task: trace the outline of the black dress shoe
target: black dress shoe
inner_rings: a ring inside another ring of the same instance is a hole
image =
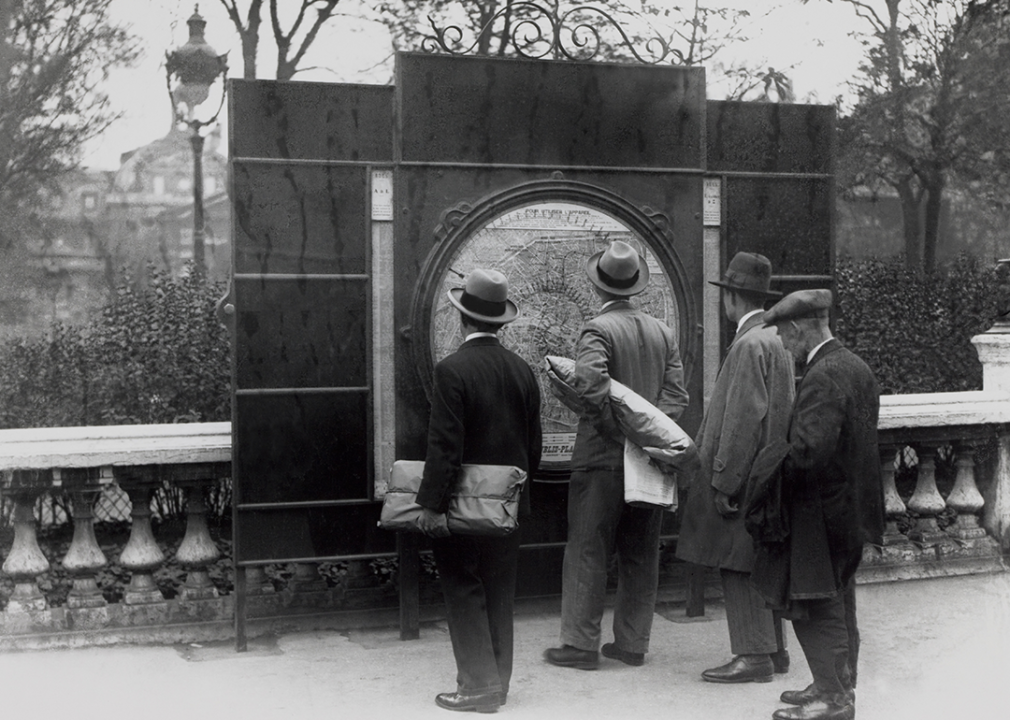
[[[481,713],[495,713],[502,704],[501,693],[497,692],[478,694],[465,694],[456,692],[454,693],[443,693],[436,696],[435,701],[438,706],[452,711],[473,711]]]
[[[569,645],[564,645],[559,648],[551,648],[545,651],[544,657],[547,662],[560,667],[568,667],[586,670],[594,670],[598,668],[599,661],[598,652],[582,650]]]
[[[835,703],[822,700],[816,700],[800,706],[780,709],[775,711],[772,716],[774,720],[854,720],[855,714],[854,703]]]
[[[644,663],[644,653],[639,653],[622,650],[617,647],[615,643],[606,643],[601,648],[602,655],[611,659],[615,659],[632,666],[642,666]]]
[[[702,677],[705,681],[720,683],[769,682],[773,679],[774,667],[768,655],[741,655],[735,657],[728,663],[722,666],[703,671]]]
[[[820,693],[813,682],[807,688],[798,691],[788,690],[783,692],[780,697],[781,702],[796,705],[804,705],[820,699]]]
[[[770,654],[770,658],[773,664],[775,674],[783,674],[788,672],[790,665],[790,657],[788,651],[784,649],[780,649],[775,652]]]

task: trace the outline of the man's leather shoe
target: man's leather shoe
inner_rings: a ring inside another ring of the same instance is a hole
[[[788,672],[790,665],[790,657],[788,651],[784,649],[780,649],[775,652],[770,654],[770,658],[773,664],[775,674],[783,674]]]
[[[644,653],[639,653],[622,650],[617,647],[615,643],[606,643],[601,648],[602,655],[611,659],[615,659],[632,666],[640,666],[644,664]]]
[[[720,683],[768,682],[773,679],[774,667],[768,655],[738,655],[725,665],[703,671],[702,676],[705,681]]]
[[[797,691],[793,690],[788,690],[783,692],[779,698],[782,702],[794,705],[802,705],[810,703],[820,699],[820,693],[813,682],[809,686],[802,690]]]
[[[594,670],[598,668],[599,660],[599,652],[582,650],[569,645],[564,645],[559,648],[551,648],[545,651],[544,657],[547,662],[560,667],[568,667],[586,670]]]
[[[775,711],[772,716],[774,720],[854,720],[855,714],[854,704],[850,703],[839,704],[818,700],[800,706],[780,709]]]
[[[477,694],[465,694],[456,692],[454,693],[443,693],[436,696],[435,701],[438,706],[452,711],[475,711],[481,713],[495,713],[502,704],[501,693],[496,692]]]

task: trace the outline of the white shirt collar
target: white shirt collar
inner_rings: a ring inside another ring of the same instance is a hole
[[[496,334],[491,332],[474,332],[466,335],[464,342],[467,342],[473,339],[483,337],[496,337]]]
[[[600,311],[604,310],[610,306],[617,303],[626,303],[630,301],[624,298],[615,299],[605,302],[602,306]]]
[[[738,331],[750,317],[757,314],[764,312],[764,310],[760,309],[755,309],[745,314],[738,322],[737,327]]]
[[[830,337],[820,343],[816,346],[808,353],[806,361],[809,365],[813,358],[820,348],[834,338]]]

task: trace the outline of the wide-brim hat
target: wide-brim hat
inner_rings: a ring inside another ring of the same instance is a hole
[[[469,317],[483,322],[505,324],[513,321],[519,317],[520,312],[518,306],[507,298],[508,290],[508,282],[503,274],[494,270],[475,269],[466,276],[465,285],[461,288],[453,288],[448,291],[448,297],[452,305]]]
[[[726,270],[721,281],[708,281],[713,285],[736,292],[767,298],[776,298],[781,297],[781,292],[770,291],[771,271],[771,263],[767,257],[756,253],[740,252],[733,257]]]
[[[614,295],[621,296],[631,296],[643,292],[649,283],[650,272],[646,260],[632,246],[622,241],[614,241],[606,250],[598,252],[589,258],[586,265],[587,275],[593,284]]]

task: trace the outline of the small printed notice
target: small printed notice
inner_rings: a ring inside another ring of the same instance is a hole
[[[393,221],[393,194],[392,185],[393,175],[391,170],[374,170],[372,174],[371,217],[372,221]]]
[[[544,433],[542,440],[542,462],[561,463],[570,462],[576,437],[576,433]]]
[[[705,178],[703,181],[703,226],[719,226],[721,223],[721,179],[717,178]]]

